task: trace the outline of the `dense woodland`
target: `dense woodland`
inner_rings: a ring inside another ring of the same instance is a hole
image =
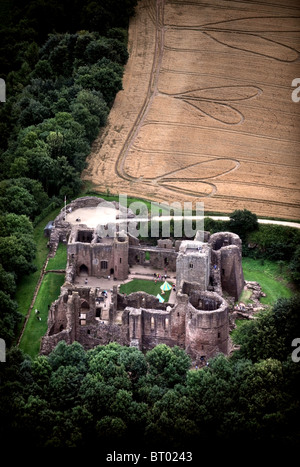
[[[241,348],[230,357],[219,355],[200,370],[190,370],[191,361],[182,349],[159,346],[145,355],[138,350],[113,344],[86,351],[76,342],[70,347],[61,342],[50,355],[32,359],[13,346],[20,317],[14,296],[19,280],[34,270],[35,245],[32,231],[37,222],[62,203],[65,196],[69,199],[78,195],[83,186],[80,177],[93,141],[105,123],[116,93],[122,88],[123,69],[128,57],[127,46],[127,25],[138,0],[85,0],[41,1],[2,0],[0,7],[0,78],[5,78],[7,101],[0,104],[0,294],[1,303],[0,322],[1,337],[7,343],[7,362],[0,365],[0,413],[2,446],[17,443],[18,447],[100,447],[105,451],[111,441],[133,446],[161,447],[165,450],[187,448],[195,443],[200,450],[212,441],[241,443],[245,440],[258,445],[296,446],[299,441],[300,402],[299,398],[300,364],[292,360],[292,341],[300,335],[298,298],[282,299],[268,312],[236,330],[235,341]],[[300,235],[297,229],[288,229],[278,226],[258,226],[256,216],[246,210],[233,212],[227,224],[206,219],[205,230],[232,230],[243,238],[243,254],[257,258],[287,262],[296,291],[300,281]]]
[[[125,447],[139,451],[142,447],[146,449],[181,450],[202,446],[209,447],[233,442],[238,446],[250,443],[251,449],[277,447],[284,450],[298,446],[300,431],[299,382],[300,364],[291,360],[291,342],[298,333],[300,324],[298,299],[281,299],[272,310],[241,327],[237,339],[242,347],[229,358],[220,354],[209,361],[209,365],[201,369],[190,369],[190,359],[185,352],[177,347],[170,348],[165,345],[159,345],[145,355],[139,350],[113,343],[86,351],[76,342],[69,346],[62,342],[47,356],[39,356],[32,360],[15,348],[10,349],[7,363],[1,366],[0,418],[3,426],[0,436],[4,446],[6,441],[17,440],[18,447],[97,447],[100,452],[107,452],[109,445],[120,451]]]
[[[17,283],[25,275],[34,271],[35,244],[33,238],[33,225],[56,207],[62,205],[65,196],[69,199],[79,194],[82,187],[81,174],[92,143],[104,125],[117,92],[122,89],[122,79],[124,66],[128,58],[127,45],[127,31],[129,19],[138,0],[109,0],[97,2],[83,0],[71,1],[39,1],[3,0],[0,9],[0,75],[6,82],[6,102],[0,104],[0,290],[2,301],[0,320],[1,336],[9,346],[13,341],[20,318],[14,298]]]

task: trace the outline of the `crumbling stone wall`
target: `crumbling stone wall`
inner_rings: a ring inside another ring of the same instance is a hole
[[[117,306],[118,310],[123,310],[128,307],[131,308],[136,308],[159,309],[165,309],[168,305],[165,303],[161,304],[158,299],[154,296],[146,293],[147,292],[135,292],[128,295],[117,293]]]
[[[127,329],[127,333],[126,337],[129,345],[134,346],[144,351],[150,350],[160,343],[165,343],[166,345],[173,346],[177,343],[171,339],[171,316],[170,311],[151,309],[127,307],[124,311],[122,320],[124,329]]]
[[[242,266],[242,243],[239,236],[230,232],[220,232],[210,236],[209,243],[212,247],[212,265],[211,274],[217,291],[222,293],[222,291],[226,292],[236,300],[238,300],[244,286],[244,278]]]
[[[174,248],[170,249],[158,247],[144,247],[133,245],[129,247],[129,265],[131,266],[139,264],[144,266],[148,265],[163,272],[166,269],[173,272],[176,271],[176,263],[177,253]],[[146,260],[146,253],[148,253],[150,258],[149,260]]]
[[[164,343],[170,346],[177,345],[185,349],[197,364],[219,352],[228,353],[229,325],[227,302],[221,297],[224,292],[237,299],[242,291],[244,284],[240,237],[230,232],[222,232],[211,235],[207,232],[197,232],[195,240],[176,241],[174,247],[172,239],[159,239],[157,247],[142,247],[136,238],[119,231],[115,237],[100,237],[96,229],[91,229],[82,225],[71,226],[64,220],[64,209],[55,220],[50,239],[52,251],[56,249],[59,241],[68,242],[68,259],[66,271],[66,280],[58,300],[50,306],[47,332],[42,340],[41,353],[49,353],[61,339],[69,343],[78,341],[87,349],[114,341],[124,345],[136,346],[144,351],[149,350],[159,343]],[[115,278],[123,280],[128,276],[128,266],[133,264],[149,265],[161,271],[176,271],[176,285],[177,291],[175,304],[162,303],[155,297],[140,291],[129,295],[119,293],[114,285],[109,310],[105,309],[105,320],[101,319],[99,307],[96,303],[97,289],[90,287],[75,287],[75,275],[84,274],[99,277],[104,277],[113,273]],[[85,196],[67,205],[74,210],[81,207],[98,206],[102,199]],[[118,324],[121,315],[123,324]],[[119,203],[113,203],[117,209]]]
[[[193,290],[189,297],[190,306],[187,311],[186,318],[186,330],[185,347],[186,351],[196,363],[201,363],[202,359],[206,360],[220,352],[228,355],[229,327],[228,306],[225,300],[220,296],[214,292]]]

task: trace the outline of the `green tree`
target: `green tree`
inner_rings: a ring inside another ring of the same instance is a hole
[[[104,416],[109,414],[111,405],[112,406],[117,390],[113,385],[107,384],[104,380],[103,376],[98,373],[95,374],[87,373],[81,384],[80,388],[79,393],[82,399],[82,401],[89,411],[93,413],[96,419],[99,419]]]
[[[98,438],[104,446],[108,443],[117,442],[121,440],[127,433],[127,426],[121,418],[117,417],[109,416],[105,416],[98,421],[96,425],[96,433]]]
[[[30,235],[23,235],[21,239],[15,235],[11,235],[8,237],[0,237],[0,260],[5,270],[9,272],[14,273],[17,279],[36,270],[36,268],[33,262],[35,256],[36,246],[33,239]]]
[[[145,357],[143,353],[137,349],[133,347],[123,347],[119,354],[118,361],[120,365],[122,365],[129,376],[131,381],[135,383],[143,376],[147,374],[147,366]]]
[[[71,345],[67,345],[65,341],[60,341],[51,353],[49,354],[48,359],[49,363],[54,371],[58,370],[62,366],[64,365],[78,368],[82,374],[85,374],[87,367],[87,355],[83,348],[79,343],[75,341]]]
[[[5,197],[0,198],[0,204],[3,212],[7,211],[22,215],[31,216],[38,210],[38,205],[34,198],[25,188],[18,186],[11,186],[6,189]]]
[[[292,278],[298,285],[300,282],[300,244],[296,249],[292,258],[289,265],[289,269],[291,273]]]
[[[9,174],[11,178],[17,178],[19,177],[28,175],[29,171],[29,168],[27,158],[23,157],[16,157],[11,165]]]
[[[239,235],[243,241],[245,241],[249,232],[255,231],[258,227],[257,215],[253,213],[246,209],[243,210],[235,210],[230,216],[229,226],[229,230]]]
[[[33,227],[32,223],[29,218],[25,215],[20,215],[12,213],[8,213],[8,214],[0,216],[0,228],[1,236],[9,236],[12,234],[22,237],[24,235],[29,235],[33,236]]]
[[[257,319],[246,323],[239,327],[236,334],[237,340],[235,341],[241,345],[240,350],[233,355],[233,359],[241,357],[250,359],[254,362],[258,362],[259,360],[271,358],[283,361],[290,357],[292,350],[292,342],[295,337],[298,337],[300,329],[300,316],[298,311],[299,297],[296,295],[288,299],[278,299],[272,310],[266,311],[258,315]]]
[[[57,410],[62,410],[69,409],[79,404],[80,400],[79,394],[79,389],[84,376],[82,372],[78,367],[69,365],[65,364],[57,369],[58,370],[53,371],[50,377],[48,389],[51,403],[51,406]]]
[[[1,263],[0,265],[0,290],[7,294],[11,296],[13,295],[16,289],[16,287],[15,278],[13,273],[8,273],[3,267]]]
[[[164,344],[159,344],[147,353],[146,358],[148,366],[148,373],[158,385],[169,387],[173,387],[175,384],[184,382],[186,377],[187,370],[189,369],[191,362],[190,357],[185,352],[177,346],[171,348]]]
[[[0,291],[1,309],[0,316],[0,320],[1,338],[5,340],[7,346],[10,346],[13,342],[13,341],[17,327],[17,324],[21,321],[21,316],[18,312],[18,307],[17,302],[11,299],[9,295],[1,290]]]

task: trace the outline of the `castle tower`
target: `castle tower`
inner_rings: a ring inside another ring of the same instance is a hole
[[[182,281],[195,282],[200,286],[201,290],[206,290],[209,284],[210,270],[210,261],[211,249],[208,244],[196,241],[183,241],[180,246],[176,262],[176,286],[178,289],[181,285]]]
[[[212,253],[212,263],[218,265],[217,271],[219,272],[222,290],[226,292],[237,300],[242,292],[244,285],[244,278],[242,266],[242,243],[239,236],[230,232],[221,232],[210,235],[209,244],[211,244],[213,250]]]
[[[124,232],[120,232],[115,235],[113,247],[114,267],[114,277],[118,280],[125,280],[128,276],[128,259],[129,245],[128,236],[123,233]]]
[[[187,311],[186,322],[186,328],[185,347],[186,351],[192,358],[195,362],[199,363],[204,359],[206,360],[221,352],[227,355],[228,351],[229,328],[228,311],[228,307],[226,302],[221,296],[214,292],[201,291],[197,290],[189,290],[189,302],[190,306]]]

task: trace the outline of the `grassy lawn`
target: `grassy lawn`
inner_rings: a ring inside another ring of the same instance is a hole
[[[164,293],[166,294],[162,295],[160,287],[164,282],[165,281],[159,281],[155,284],[154,280],[133,279],[133,280],[127,283],[120,286],[120,293],[124,293],[129,294],[135,292],[142,291],[155,296],[159,293],[165,300],[165,302],[168,302],[170,294],[170,290]]]
[[[33,357],[39,353],[41,338],[47,331],[48,305],[57,299],[60,293],[60,287],[64,284],[65,274],[49,273],[45,275],[36,299],[24,333],[20,344],[20,348],[29,355]],[[35,314],[35,308],[40,311],[39,315]],[[41,317],[41,321],[37,320],[37,316]]]
[[[289,285],[289,281],[286,264],[282,266],[276,262],[266,260],[262,261],[244,257],[243,260],[243,268],[245,281],[257,281],[261,286],[263,292],[268,296],[261,298],[261,303],[268,305],[273,305],[279,297],[287,298],[291,297],[293,293]]]
[[[39,279],[42,267],[47,257],[48,251],[47,245],[48,239],[44,235],[44,228],[48,222],[54,219],[60,211],[60,207],[50,214],[34,228],[34,239],[37,246],[36,256],[34,262],[34,263],[37,268],[36,272],[23,277],[21,281],[18,284],[15,296],[15,298],[18,303],[19,311],[25,318],[29,309],[34,293],[36,285]],[[19,331],[20,333],[24,321],[19,324]]]
[[[52,270],[63,270],[66,268],[67,258],[67,245],[62,243],[59,243],[56,253],[54,258],[50,258],[46,269],[47,271]]]

